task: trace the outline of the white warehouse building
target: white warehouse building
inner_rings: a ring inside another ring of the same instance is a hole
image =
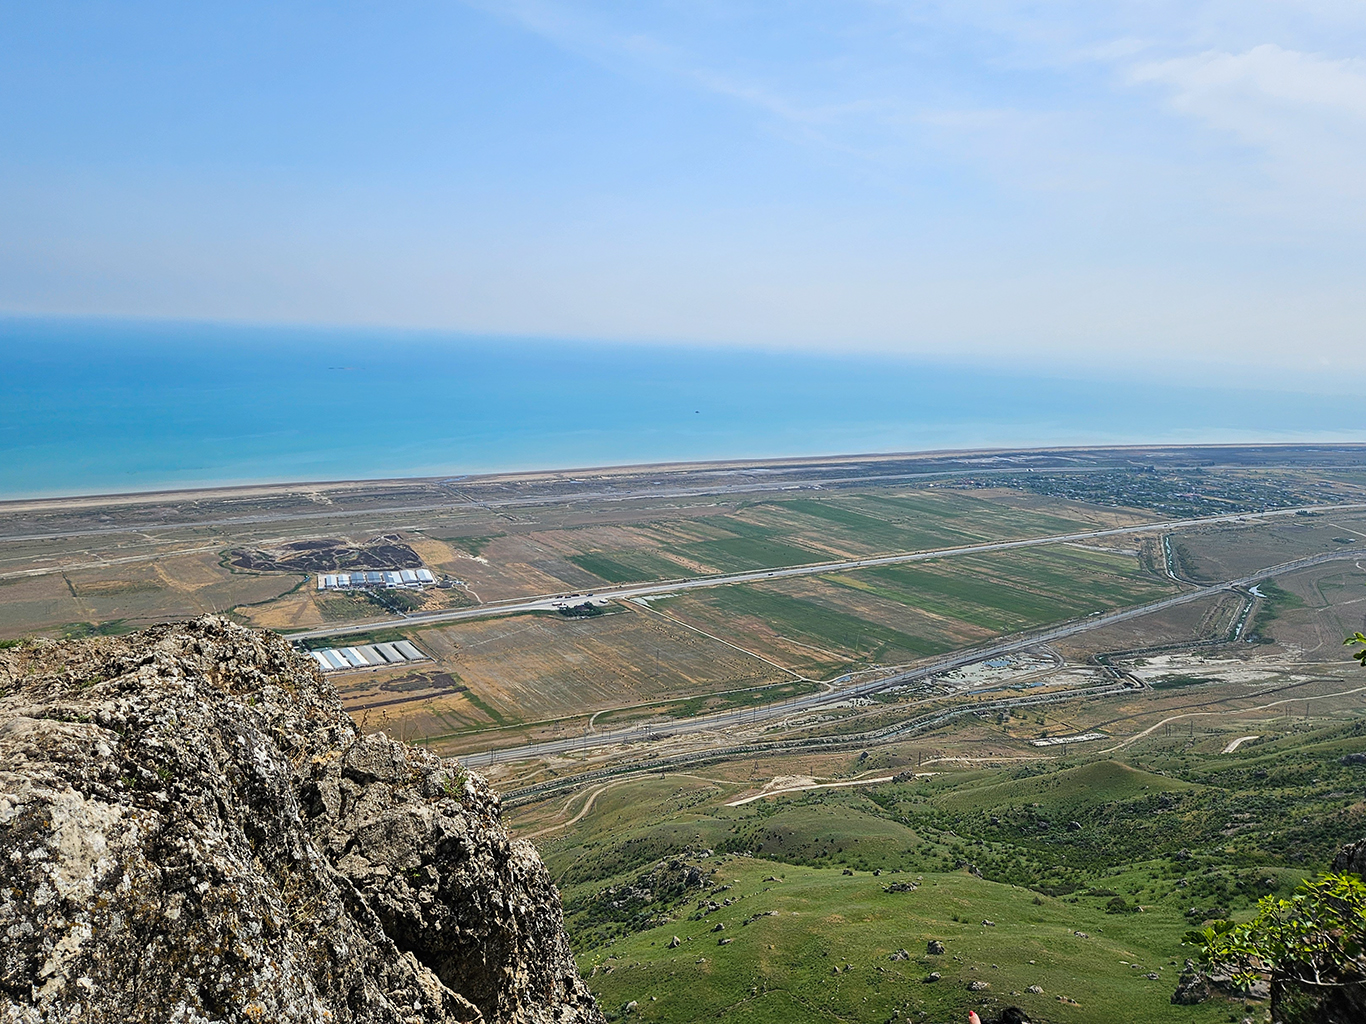
[[[320,574],[317,578],[317,591],[371,588],[398,588],[419,589],[437,584],[436,578],[430,570],[424,567],[419,569],[353,571],[348,573]]]
[[[409,641],[401,640],[390,643],[378,643],[339,648],[330,648],[308,652],[323,672],[329,672],[380,667],[412,661],[430,660],[426,654]]]

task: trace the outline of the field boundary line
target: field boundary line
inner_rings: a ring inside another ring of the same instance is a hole
[[[1055,535],[874,555],[862,558],[829,561],[627,585],[607,585],[584,596],[621,601],[680,591],[687,591],[865,569],[1060,544],[1078,540],[1143,534],[1170,530],[1281,517],[1307,511],[1346,511],[1366,509],[1366,505],[1309,506],[1249,513],[1239,513]],[[514,599],[481,607],[413,615],[402,621],[409,628],[422,628],[471,619],[551,611],[574,597],[560,594]],[[384,619],[286,634],[291,641],[340,636],[392,623],[396,620]],[[1201,593],[1200,588],[1186,593]]]
[[[989,658],[1024,651],[1052,641],[1151,614],[1274,577],[1331,562],[1362,557],[1360,550],[1323,553],[1269,566],[1247,576],[1106,613],[1099,613],[1007,637],[945,656],[920,667],[835,691],[842,697],[864,696],[922,680]],[[779,703],[623,730],[598,736],[595,743],[587,740],[554,741],[465,756],[459,759],[467,768],[499,760],[520,760],[600,746],[616,746],[662,739],[688,732],[714,731],[775,718],[790,717],[794,712],[830,701],[832,693],[820,693]],[[969,706],[973,709],[1012,706],[1016,704],[988,702]],[[1069,692],[1115,693],[1114,689],[1102,687]],[[918,728],[920,719],[907,721],[902,730]],[[880,732],[855,734],[880,737],[895,733]],[[1120,690],[1135,688],[1130,684],[1116,688]]]

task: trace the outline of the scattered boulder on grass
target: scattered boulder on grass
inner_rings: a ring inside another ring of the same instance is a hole
[[[941,940],[931,940],[927,942],[927,953],[931,955],[943,955],[947,949]]]
[[[1206,1001],[1211,998],[1213,991],[1209,978],[1201,971],[1193,960],[1187,959],[1178,980],[1178,984],[1170,999],[1173,1005],[1195,1005]]]
[[[673,936],[668,944],[669,949],[678,948],[682,944],[681,940],[677,935]]]
[[[1044,993],[1044,989],[1038,985],[1029,985],[1025,991],[1030,994],[1040,995]]]
[[[911,959],[911,956],[907,950],[903,949],[900,949],[890,954],[889,959],[893,961],[907,961]]]
[[[930,972],[923,980],[924,983],[934,983],[940,981],[942,976],[939,972]]]
[[[967,986],[969,991],[975,992],[988,991],[991,987],[990,983],[982,980],[974,980]]]

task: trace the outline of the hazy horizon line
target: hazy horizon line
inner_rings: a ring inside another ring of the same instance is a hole
[[[432,344],[468,342],[512,346],[584,345],[600,349],[660,352],[706,352],[737,357],[778,355],[798,359],[858,360],[908,366],[1024,373],[1048,379],[1085,380],[1119,372],[1172,386],[1214,390],[1350,394],[1359,391],[1349,376],[1258,365],[1244,365],[1193,354],[1180,360],[1163,353],[1157,366],[1135,362],[1131,352],[1107,349],[1098,341],[1093,359],[1074,353],[1063,356],[1043,352],[1030,358],[1017,349],[996,353],[979,350],[897,349],[851,341],[836,345],[642,336],[629,338],[575,334],[534,334],[375,322],[353,323],[338,321],[195,317],[110,313],[34,312],[0,309],[0,326],[13,325],[124,328],[164,332],[179,329],[250,333],[274,331],[298,333],[300,340],[321,339],[328,334],[355,340],[409,341]],[[1174,382],[1166,375],[1172,370],[1202,374],[1198,379]]]
[[[733,468],[854,461],[879,461],[956,456],[1033,454],[1037,453],[1177,450],[1188,449],[1209,450],[1247,448],[1366,448],[1366,441],[1304,439],[1284,441],[1137,442],[1102,444],[996,445],[896,451],[836,452],[756,456],[744,458],[719,458],[511,468],[458,473],[404,474],[377,477],[224,480],[183,487],[152,486],[121,491],[45,492],[0,496],[0,507],[31,502],[81,501],[91,499],[134,499],[245,491],[288,491],[303,488],[339,488],[432,481],[488,480],[503,477],[529,477],[570,474],[611,474],[634,470],[672,472],[707,466]],[[946,469],[906,475],[908,479],[970,475],[972,469]],[[1044,472],[1071,473],[1067,467],[1047,467]]]

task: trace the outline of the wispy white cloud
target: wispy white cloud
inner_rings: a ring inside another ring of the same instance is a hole
[[[812,130],[838,122],[843,117],[864,113],[880,104],[879,98],[863,96],[851,101],[812,100],[779,75],[764,75],[764,61],[745,62],[736,58],[745,48],[711,46],[718,40],[704,32],[686,32],[677,22],[651,27],[619,12],[603,12],[591,3],[558,2],[554,0],[470,0],[473,5],[514,22],[567,49],[627,73],[662,75],[681,80],[712,94],[735,100],[781,121]],[[701,13],[705,4],[694,9]]]
[[[584,0],[480,0],[481,5],[552,41],[635,75],[665,76],[739,104],[789,139],[853,156],[891,178],[910,167],[942,159],[1006,188],[1105,190],[1162,201],[1173,192],[1202,192],[1206,202],[1232,203],[1239,215],[1310,216],[1325,187],[1342,196],[1365,196],[1357,169],[1366,150],[1366,63],[1351,52],[1366,45],[1366,9],[1354,2],[1121,0],[1102,6],[1070,0],[1046,4],[1008,0],[941,2],[873,0],[843,6],[718,2],[681,7],[625,8]],[[1241,155],[1225,144],[1234,138],[1245,148]]]
[[[1132,81],[1165,86],[1172,109],[1195,118],[1266,154],[1274,170],[1296,186],[1309,184],[1359,196],[1366,193],[1360,170],[1366,151],[1366,60],[1334,59],[1266,43],[1240,53],[1215,51],[1135,65],[1130,71]]]
[[[926,61],[923,50],[938,45],[924,36],[928,29],[892,3],[851,4],[834,17],[821,5],[807,18],[773,8],[759,21],[782,28],[755,34],[754,11],[767,5],[718,3],[692,8],[697,17],[661,19],[639,10],[625,12],[575,0],[471,0],[480,6],[573,52],[628,75],[664,77],[749,109],[769,132],[854,159],[892,185],[899,171],[945,158],[976,166],[980,174],[1001,178],[1011,168],[1033,183],[1075,177],[1075,168],[1091,162],[1074,154],[1061,162],[1048,158],[1048,145],[1057,145],[1067,128],[1054,109],[1007,93],[947,87],[938,74],[942,55]]]
[[[1160,81],[1176,88],[1175,106],[1208,117],[1220,127],[1230,127],[1218,112],[1225,107],[1248,104],[1264,110],[1270,103],[1298,113],[1307,110],[1344,115],[1359,121],[1366,121],[1366,60],[1336,60],[1286,49],[1270,42],[1238,54],[1210,50],[1194,56],[1135,66],[1132,73],[1136,81]],[[1238,118],[1234,118],[1231,126],[1237,129]]]

